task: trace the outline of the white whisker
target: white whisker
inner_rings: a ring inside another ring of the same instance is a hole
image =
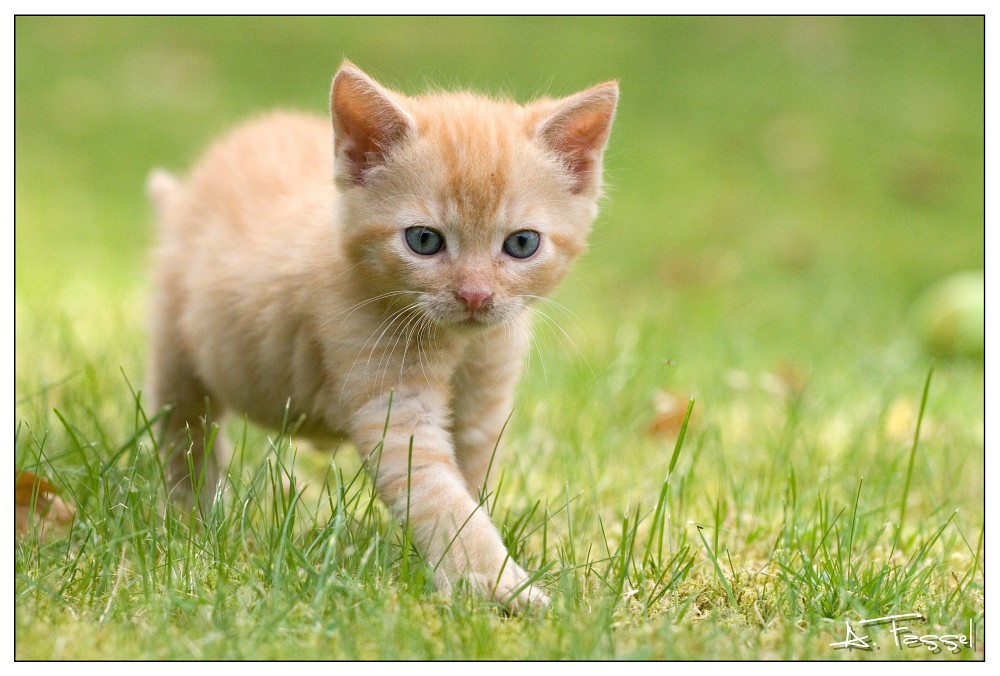
[[[419,295],[420,291],[406,290],[398,290],[377,295],[355,304],[337,313],[326,319],[318,325],[318,328],[324,328],[340,317],[346,314],[345,321],[357,310],[364,306],[377,301],[396,296],[407,295]]]
[[[370,382],[367,377],[368,373],[368,368],[375,350],[379,347],[379,342],[388,330],[402,314],[417,307],[419,303],[411,303],[396,310],[382,320],[372,332],[360,349],[345,377],[341,392],[341,397],[343,395],[351,376],[361,357],[370,343],[372,344],[372,348],[366,361],[363,376],[366,385]],[[384,325],[386,327],[376,340],[375,336]],[[367,389],[369,395],[375,394]]]
[[[388,346],[398,327],[394,328],[398,319],[406,315],[406,313],[416,307],[416,304],[411,304],[401,308],[392,314],[387,321],[382,322],[386,325],[379,336],[373,343],[365,367],[364,376],[367,383],[375,383],[378,379],[379,373],[383,359],[391,359],[391,350]],[[381,348],[383,350],[375,371],[374,378],[368,378],[368,370],[376,350]],[[390,328],[394,329],[388,340],[383,341],[383,339]],[[372,392],[373,395],[378,392]]]
[[[596,374],[586,357],[580,349],[570,334],[551,317],[541,310],[536,307],[528,306],[532,313],[541,318],[546,326],[558,340],[560,344],[568,344],[582,361],[590,372],[593,378],[596,380]]]

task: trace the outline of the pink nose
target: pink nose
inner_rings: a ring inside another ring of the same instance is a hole
[[[487,290],[461,290],[456,295],[465,302],[469,310],[474,312],[480,309],[484,303],[492,297],[492,293]]]

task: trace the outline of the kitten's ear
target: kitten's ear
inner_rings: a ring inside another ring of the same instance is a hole
[[[543,144],[558,155],[574,179],[573,192],[577,194],[596,192],[600,187],[602,156],[609,136],[618,98],[618,84],[614,81],[598,85],[558,102],[557,107],[539,125],[536,132]]]
[[[373,79],[348,61],[344,61],[334,78],[331,93],[331,111],[335,141],[335,171],[338,178],[355,185],[361,185],[365,183],[367,173],[373,168],[383,164],[395,145],[401,141],[415,125],[410,117],[393,99],[389,92]]]

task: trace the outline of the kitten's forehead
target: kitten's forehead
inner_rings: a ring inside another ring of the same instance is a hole
[[[437,173],[441,178],[441,197],[454,205],[458,218],[466,222],[493,220],[503,208],[517,165],[528,142],[525,120],[525,109],[511,102],[495,101],[471,95],[450,95],[418,101],[414,111],[420,132],[438,157]]]

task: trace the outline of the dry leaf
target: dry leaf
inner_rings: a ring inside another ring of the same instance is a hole
[[[655,415],[648,429],[650,435],[660,437],[676,437],[679,433],[685,417],[688,403],[688,399],[664,390],[655,390],[654,395],[654,403]]]
[[[33,529],[38,533],[39,537],[43,536],[49,528],[65,527],[71,523],[75,514],[75,509],[59,497],[57,488],[45,479],[29,472],[16,473],[15,484],[15,526],[17,535],[24,535]]]
[[[761,388],[775,396],[787,399],[796,397],[802,394],[806,384],[806,377],[803,371],[795,364],[791,362],[784,362],[777,365],[773,371],[766,371],[760,374],[759,381]]]
[[[788,394],[792,396],[798,396],[802,394],[807,384],[807,376],[803,369],[796,363],[789,361],[779,363],[775,368],[774,373],[784,385]]]

